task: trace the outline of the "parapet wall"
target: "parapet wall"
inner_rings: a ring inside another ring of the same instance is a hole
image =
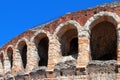
[[[58,80],[66,79],[69,80],[93,80],[87,77],[89,77],[87,67],[91,61],[95,60],[104,61],[114,60],[116,61],[117,69],[114,74],[110,72],[109,75],[113,75],[114,76],[114,80],[118,79],[119,80],[119,79],[120,50],[120,7],[119,3],[115,3],[114,5],[105,5],[89,9],[71,13],[65,15],[54,21],[44,25],[38,26],[32,29],[30,29],[22,34],[18,36],[3,46],[0,50],[0,72],[1,80],[4,78],[7,80],[19,80],[19,78],[26,80]],[[103,77],[104,79],[105,80],[109,77]],[[106,74],[106,72],[104,72],[100,74]],[[59,68],[60,65],[63,68]],[[97,77],[96,80],[98,79]]]

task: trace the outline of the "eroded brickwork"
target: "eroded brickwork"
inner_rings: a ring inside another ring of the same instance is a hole
[[[38,26],[23,33],[12,40],[3,46],[0,50],[0,80],[4,80],[2,79],[9,80],[111,80],[119,80],[120,78],[120,3],[113,3],[115,4],[104,5],[97,7],[67,14],[54,21],[50,23],[39,26]],[[112,62],[110,64],[106,64],[110,62]]]

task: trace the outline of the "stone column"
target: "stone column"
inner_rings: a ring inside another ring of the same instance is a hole
[[[90,44],[89,35],[87,31],[81,31],[79,34],[78,40],[79,46],[79,50],[77,62],[77,67],[82,67],[87,65],[89,61],[90,57],[90,51],[89,46]]]
[[[4,74],[12,72],[11,71],[11,67],[9,59],[6,53],[4,55]]]
[[[118,24],[117,28],[118,26],[117,31],[117,39],[118,37],[117,42],[117,61],[120,66],[120,24]]]
[[[20,53],[18,49],[16,49],[18,48],[14,49],[13,60],[13,72],[14,72],[24,71],[22,61]],[[13,73],[13,74],[14,74],[15,73]]]
[[[48,67],[47,65],[48,69],[46,70],[51,71],[49,70],[54,70],[54,67],[55,65],[58,61],[60,57],[61,52],[60,45],[60,44],[57,38],[56,37],[51,35],[49,38],[49,44],[48,57]]]
[[[28,47],[27,52],[27,60],[26,73],[28,73],[34,69],[38,67],[39,57],[37,50],[37,49],[34,43],[31,42],[29,43],[27,49]]]
[[[11,72],[11,66],[10,61],[7,55],[7,53],[5,53],[4,56],[4,79],[7,80],[12,77]]]

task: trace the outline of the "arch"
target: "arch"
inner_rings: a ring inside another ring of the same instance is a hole
[[[66,25],[70,24],[75,26],[78,32],[81,31],[82,29],[82,28],[78,22],[74,20],[70,20],[64,23],[61,23],[55,30],[54,35],[53,33],[54,36],[58,34],[61,28],[62,28]],[[79,30],[80,31],[78,31],[78,30]]]
[[[18,49],[21,56],[22,63],[23,65],[24,70],[25,69],[27,64],[27,49],[28,45],[27,47],[28,43],[27,44],[28,40],[25,38],[23,38],[21,39],[17,42],[16,47]]]
[[[33,36],[30,40],[30,42],[33,42],[34,44],[34,40],[37,35],[41,33],[47,34],[46,35],[49,39],[48,35],[49,37],[50,33],[48,31],[40,30],[36,32],[35,32]]]
[[[38,62],[38,66],[47,66],[48,64],[48,57],[49,43],[49,39],[46,32],[42,31],[38,31],[40,32],[35,33],[35,36],[31,39],[32,43],[33,41],[35,45],[36,46],[38,55],[40,59]]]
[[[71,55],[75,58],[77,58],[78,54],[78,48],[79,50],[78,45],[78,29],[81,30],[80,28],[81,28],[79,24],[80,23],[75,22],[77,21],[71,20],[69,21],[68,21],[59,25],[56,29],[54,35],[56,35],[61,45],[61,50],[62,54],[60,55],[65,56]]]
[[[6,50],[7,56],[9,59],[11,67],[12,69],[13,63],[13,46],[11,45],[9,45]]]
[[[94,15],[88,19],[84,26],[84,29],[88,31],[90,34],[92,27],[99,23],[103,21],[107,21],[113,23],[114,25],[119,25],[118,24],[120,20],[120,17],[115,13],[111,12],[107,12],[101,11],[103,12],[100,12]],[[117,26],[116,30],[117,29],[120,27],[118,26]]]
[[[91,33],[90,41],[91,51],[91,55],[93,60],[117,60],[117,39],[116,26],[110,22],[106,21],[102,21],[104,22],[101,22],[97,24],[92,28]]]
[[[119,16],[114,13],[110,12],[101,12],[97,14],[96,14],[87,21],[84,27],[90,34],[89,33],[90,37],[90,48],[91,56],[92,60],[117,60],[117,33],[118,23],[120,20]]]

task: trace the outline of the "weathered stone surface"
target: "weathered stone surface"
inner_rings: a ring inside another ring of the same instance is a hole
[[[98,60],[89,62],[88,66],[87,67],[89,78],[89,80],[100,80],[98,79],[102,80],[104,79],[107,80],[116,80],[117,65],[117,63],[115,60],[103,61],[96,61]]]
[[[12,80],[13,79],[11,73],[12,72],[8,72],[4,75],[4,79],[7,80]]]
[[[15,78],[11,78],[10,80],[30,80],[29,74],[22,74],[18,73],[20,74],[13,77]]]
[[[16,71],[14,75],[15,80],[25,80],[25,75],[24,77],[25,73],[23,70],[18,70],[20,71]]]
[[[75,75],[76,64],[76,60],[71,56],[69,56],[61,58],[57,64],[56,64],[54,69],[56,77],[57,76],[61,76],[66,75],[64,76],[71,75]]]
[[[28,80],[26,79],[25,79],[24,75],[17,75],[16,77],[15,75],[15,80]]]
[[[109,73],[114,72],[112,73],[117,72],[117,62],[115,60],[103,61],[94,60],[94,61],[89,62],[88,67],[87,65],[88,71],[89,72],[95,72],[93,73],[102,72],[111,72]]]
[[[11,77],[7,79],[4,80],[15,80],[13,79],[15,78]]]
[[[39,80],[45,78],[46,78],[46,67],[44,66],[40,67],[39,67],[33,70],[29,73],[31,78],[31,79],[35,80]]]
[[[76,68],[76,73],[74,74],[79,75],[86,75],[86,68],[84,67],[79,67],[81,68]]]

